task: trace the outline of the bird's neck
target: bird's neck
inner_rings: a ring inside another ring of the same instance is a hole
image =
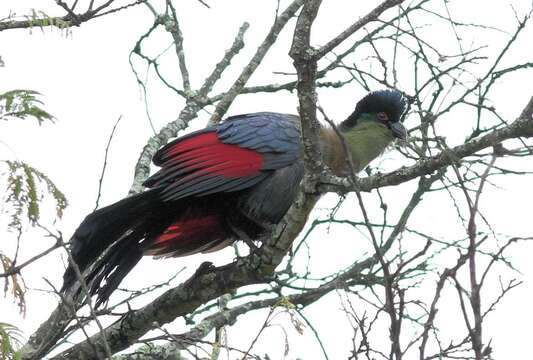
[[[320,135],[321,152],[325,163],[337,176],[345,176],[347,173],[347,164],[346,155],[340,138],[333,128],[321,128]]]
[[[352,163],[356,172],[360,171],[370,163],[374,159],[380,155],[392,141],[393,137],[391,131],[385,126],[374,121],[360,121],[356,127],[341,132],[344,138],[352,159]],[[321,149],[325,162],[337,176],[345,176],[349,171],[346,155],[342,143],[334,129],[330,128],[322,128],[321,133]]]

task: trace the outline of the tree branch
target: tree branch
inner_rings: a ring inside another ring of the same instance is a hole
[[[532,97],[518,119],[512,123],[495,130],[479,138],[474,139],[463,144],[444,151],[432,157],[418,161],[415,165],[404,167],[387,174],[379,174],[360,179],[358,179],[358,188],[362,191],[369,191],[373,189],[388,186],[394,186],[423,175],[432,173],[440,168],[448,166],[480,151],[499,144],[508,139],[517,139],[521,137],[533,137],[533,97]],[[324,192],[330,191],[341,192],[346,192],[351,190],[350,182],[345,178],[336,177],[328,173],[324,173],[321,178],[322,184],[319,189]]]

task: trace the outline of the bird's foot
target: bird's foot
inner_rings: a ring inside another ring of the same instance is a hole
[[[255,244],[253,240],[249,238],[242,238],[242,240],[249,248],[250,254],[257,252],[259,249],[260,248],[256,245]]]

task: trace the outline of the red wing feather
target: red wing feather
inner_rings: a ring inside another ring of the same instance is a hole
[[[206,193],[212,193],[215,186],[220,187],[221,191],[231,191],[240,185],[253,179],[261,180],[264,176],[261,172],[264,163],[262,154],[254,150],[243,148],[235,144],[226,144],[221,141],[215,131],[194,133],[169,144],[159,151],[155,158],[155,162],[163,168],[147,180],[144,186],[153,187],[164,186],[162,195],[165,200],[172,200],[186,196],[199,195]]]
[[[263,163],[263,156],[256,151],[240,147],[237,145],[222,143],[215,132],[208,132],[187,138],[180,141],[169,147],[165,147],[163,152],[159,158],[164,169],[168,165],[173,165],[180,164],[187,165],[187,162],[194,163],[189,167],[193,170],[201,168],[210,173],[212,168],[214,174],[229,177],[239,177],[253,175],[258,173],[262,167]],[[198,166],[193,164],[198,161],[206,161],[213,162],[215,166]],[[217,166],[215,165],[225,164],[225,166]]]
[[[199,217],[187,217],[179,219],[167,228],[162,234],[157,237],[147,250],[145,250],[145,255],[152,255],[170,257],[175,257],[189,255],[195,253],[208,251],[212,248],[224,242],[229,235],[223,225],[223,220],[220,214],[211,214],[207,213]]]

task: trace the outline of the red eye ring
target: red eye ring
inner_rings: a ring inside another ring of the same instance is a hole
[[[383,112],[378,112],[377,115],[377,119],[382,122],[385,123],[389,121],[389,117],[388,117],[387,113]]]

